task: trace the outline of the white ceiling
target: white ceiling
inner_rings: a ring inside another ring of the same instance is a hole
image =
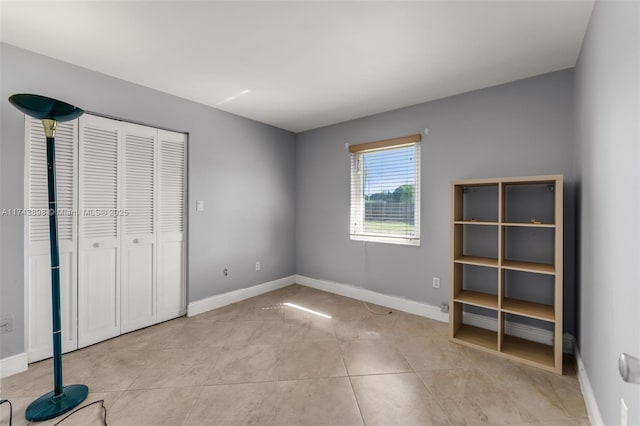
[[[297,132],[574,66],[592,8],[593,1],[475,1],[373,2],[269,2],[186,2],[2,1],[0,39],[6,43],[272,125]]]

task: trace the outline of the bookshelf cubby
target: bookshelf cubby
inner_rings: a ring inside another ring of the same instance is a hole
[[[557,373],[562,374],[563,243],[562,238],[563,200],[563,177],[558,175],[461,180],[451,183],[452,218],[451,225],[451,240],[450,340]],[[532,327],[544,331],[533,336],[523,331]]]

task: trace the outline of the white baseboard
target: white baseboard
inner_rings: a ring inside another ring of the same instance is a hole
[[[190,317],[218,308],[266,293],[275,290],[291,285],[295,283],[295,276],[293,275],[287,277],[241,289],[213,296],[193,302],[189,303],[187,309],[187,316]]]
[[[507,334],[539,343],[549,345],[553,345],[553,335],[552,331],[520,323],[516,323],[511,321],[505,321],[505,330]],[[498,319],[468,312],[463,312],[463,323],[489,330],[497,331],[498,325]],[[565,333],[563,336],[563,352],[568,353],[573,353],[575,339],[571,334]]]
[[[585,368],[581,356],[578,346],[576,345],[574,350],[576,361],[577,375],[585,403],[590,423],[594,426],[605,426],[599,409]]]
[[[28,366],[28,362],[27,353],[22,353],[5,358],[0,359],[0,378],[4,378],[27,370]]]
[[[351,285],[296,275],[295,280],[297,284],[364,301],[444,322],[449,322],[449,314],[441,312],[439,307],[422,302],[418,302],[396,296],[387,295]],[[519,323],[505,322],[507,334],[548,345],[552,345],[553,341],[553,335],[551,331]],[[471,313],[464,313],[464,323],[482,328],[497,331],[498,324],[497,319]],[[572,353],[574,346],[574,337],[568,333],[563,335],[563,352]]]
[[[369,290],[351,285],[324,280],[315,279],[299,275],[295,275],[295,280],[298,284],[332,293],[359,300],[368,302],[436,320],[443,322],[448,322],[449,314],[441,312],[439,307],[425,303],[413,301],[402,297],[388,295]]]

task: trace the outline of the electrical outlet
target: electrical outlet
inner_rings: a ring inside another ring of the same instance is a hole
[[[204,200],[196,200],[196,211],[204,211]]]
[[[14,319],[13,315],[3,315],[5,316],[0,316],[0,334],[8,333],[14,331]]]
[[[228,276],[228,268],[224,268],[223,273],[224,276]]]
[[[440,288],[440,278],[438,277],[434,277],[433,276],[432,281],[433,288],[437,288],[436,289]]]
[[[261,267],[261,265],[260,261],[256,261],[255,265],[255,269],[256,271],[260,271]]]
[[[621,420],[620,422],[621,426],[628,426],[628,408],[623,398],[621,398],[621,406],[620,404],[621,410]]]

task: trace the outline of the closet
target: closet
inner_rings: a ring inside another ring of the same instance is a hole
[[[183,315],[186,309],[185,269],[186,261],[185,187],[186,135],[89,114],[85,114],[77,120],[59,124],[56,136],[57,191],[59,203],[59,235],[61,251],[61,298],[63,329],[63,348],[65,352],[87,346],[118,335]],[[28,353],[30,362],[49,357],[51,353],[50,322],[50,289],[47,216],[36,214],[46,207],[46,163],[44,137],[41,122],[26,117],[26,139],[25,198],[29,215],[25,223],[25,279],[28,291]]]

